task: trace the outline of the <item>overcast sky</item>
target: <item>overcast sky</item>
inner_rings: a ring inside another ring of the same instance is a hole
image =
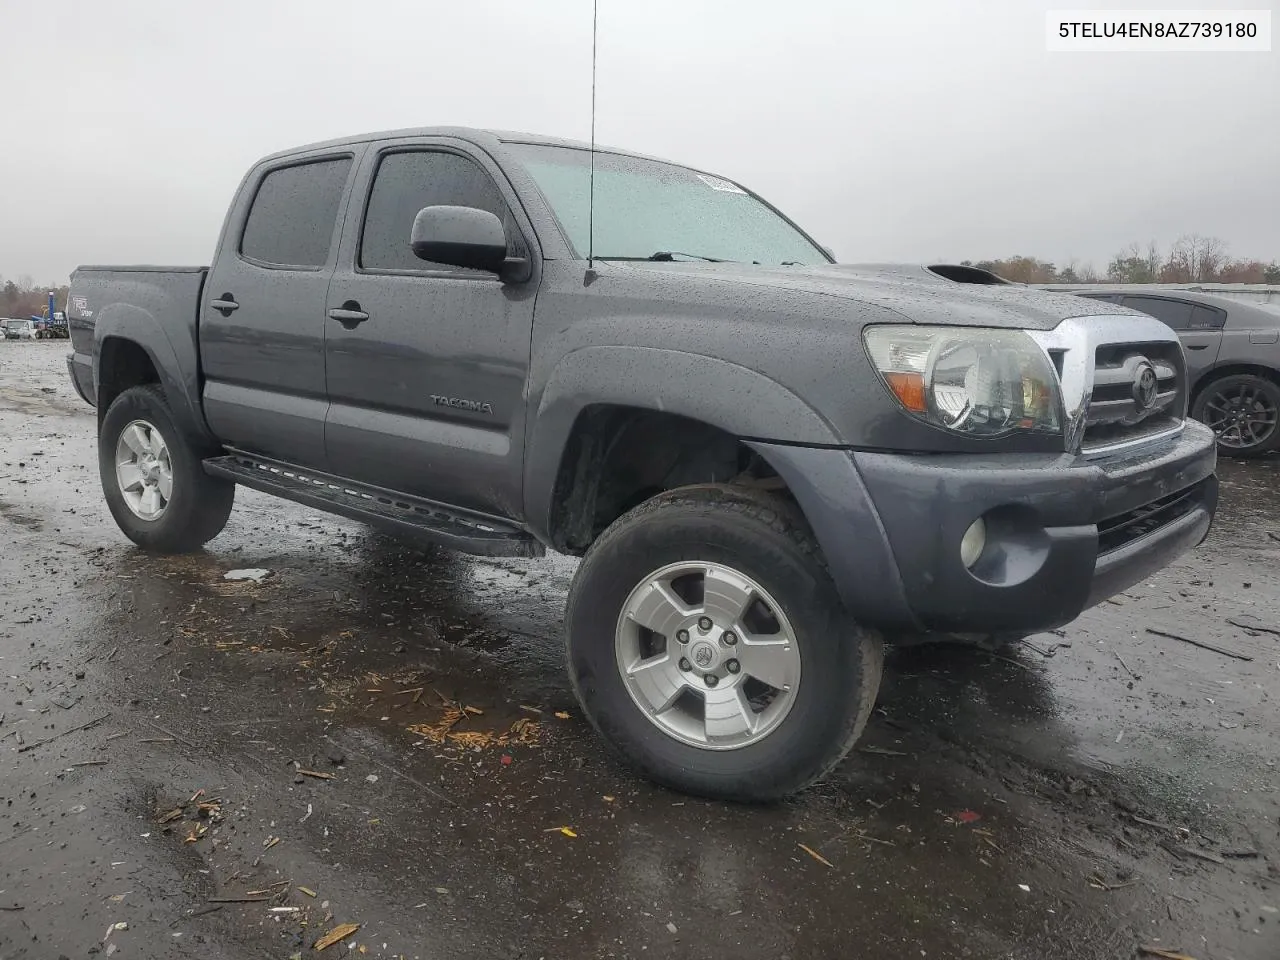
[[[739,179],[785,210],[848,262],[873,260],[952,261],[1027,253],[1065,264],[1074,258],[1100,266],[1129,240],[1170,242],[1183,231],[1220,236],[1234,255],[1280,259],[1280,53],[1074,54],[1045,52],[1044,14],[1070,4],[1015,0],[767,0],[600,0],[597,137],[602,142],[687,162]],[[588,137],[591,0],[346,0],[177,2],[0,0],[5,55],[0,58],[0,121],[6,134],[0,156],[0,276],[62,280],[78,262],[208,263],[227,202],[246,168],[260,155],[297,144],[369,130],[449,123]],[[1198,1],[1199,7],[1274,7],[1277,0]]]

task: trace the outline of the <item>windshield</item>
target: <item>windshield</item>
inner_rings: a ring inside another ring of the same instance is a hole
[[[825,254],[784,218],[759,199],[728,180],[667,163],[608,153],[595,153],[594,256],[599,259],[695,259],[782,264],[824,264],[830,262]],[[519,156],[542,191],[580,258],[588,253],[590,154],[585,150],[552,146],[513,143],[508,146]]]

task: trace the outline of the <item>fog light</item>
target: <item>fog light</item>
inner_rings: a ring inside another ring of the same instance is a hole
[[[963,536],[960,546],[960,554],[962,562],[966,568],[971,569],[975,565],[982,554],[986,544],[986,525],[984,519],[980,517],[970,525]]]

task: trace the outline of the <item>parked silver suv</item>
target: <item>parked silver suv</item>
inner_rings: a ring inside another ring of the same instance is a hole
[[[7,319],[4,324],[4,339],[18,340],[25,339],[36,339],[36,331],[33,323],[26,319]]]

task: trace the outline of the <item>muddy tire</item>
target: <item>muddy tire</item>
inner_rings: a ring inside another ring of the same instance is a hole
[[[1280,385],[1267,378],[1250,374],[1236,374],[1219,378],[1201,388],[1192,407],[1192,416],[1213,429],[1218,439],[1218,450],[1225,455],[1246,458],[1261,456],[1280,447]]]
[[[584,712],[600,734],[624,759],[654,781],[699,796],[748,802],[771,802],[800,790],[829,771],[856,743],[874,703],[883,668],[880,637],[856,624],[841,603],[811,532],[798,512],[778,498],[723,486],[700,486],[663,493],[630,511],[606,530],[583,559],[570,592],[565,624],[570,679]]]
[[[115,521],[128,538],[145,549],[165,554],[195,551],[223,530],[234,503],[235,484],[204,473],[202,458],[212,452],[195,447],[175,423],[162,390],[154,384],[130,388],[116,397],[104,416],[99,433],[98,447],[100,474],[106,501]]]

